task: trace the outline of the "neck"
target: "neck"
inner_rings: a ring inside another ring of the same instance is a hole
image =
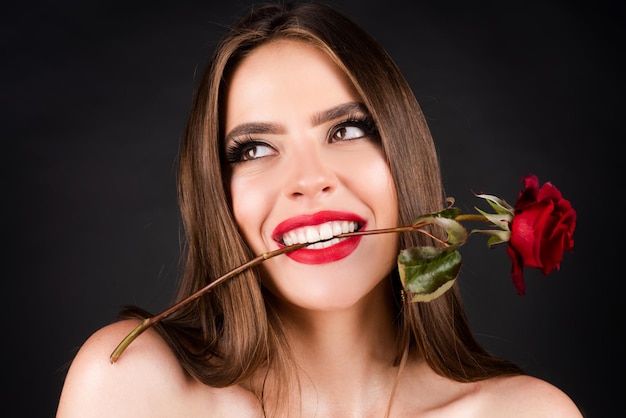
[[[334,311],[304,311],[289,307],[282,312],[287,336],[298,367],[298,376],[302,392],[302,406],[304,410],[313,409],[323,416],[351,416],[362,412],[364,416],[372,412],[386,409],[398,374],[398,367],[392,366],[396,356],[396,329],[394,323],[394,309],[386,280],[353,307]]]

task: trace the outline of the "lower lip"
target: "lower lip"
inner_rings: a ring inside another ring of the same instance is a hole
[[[363,236],[356,236],[347,238],[336,244],[326,248],[320,249],[312,249],[304,248],[288,252],[285,255],[297,262],[304,264],[319,264],[328,263],[340,260],[350,255],[357,247],[362,237]]]

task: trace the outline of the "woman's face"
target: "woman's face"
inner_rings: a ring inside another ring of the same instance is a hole
[[[313,47],[298,41],[280,40],[258,47],[240,63],[234,73],[227,92],[224,148],[232,168],[231,187],[234,217],[248,243],[256,255],[305,240],[316,244],[263,262],[266,273],[263,283],[281,299],[306,309],[323,310],[345,309],[360,301],[374,289],[395,265],[398,251],[397,234],[384,234],[338,239],[334,235],[355,230],[367,230],[397,226],[397,197],[391,174],[382,154],[374,123],[348,79],[328,57]]]

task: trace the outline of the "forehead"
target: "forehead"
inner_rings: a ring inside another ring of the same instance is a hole
[[[282,39],[269,42],[256,48],[240,62],[233,72],[226,94],[226,113],[227,127],[236,118],[242,117],[259,119],[266,119],[271,111],[282,112],[286,116],[295,110],[304,111],[318,111],[322,108],[332,107],[341,102],[360,101],[357,93],[349,78],[335,62],[323,50],[303,41]]]
[[[290,38],[280,38],[263,43],[250,51],[238,64],[235,69],[235,73],[241,73],[251,69],[255,71],[266,70],[279,72],[283,69],[285,64],[288,64],[290,69],[301,68],[299,69],[309,68],[311,73],[318,71],[325,67],[327,69],[336,72],[338,76],[346,77],[331,56],[332,52],[328,51],[320,46],[314,45],[313,42],[302,39]]]

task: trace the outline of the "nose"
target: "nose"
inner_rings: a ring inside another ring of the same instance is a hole
[[[289,199],[316,198],[332,193],[336,189],[338,182],[338,178],[331,161],[323,156],[319,149],[300,149],[291,154],[288,162],[289,168],[285,173],[284,192]]]

